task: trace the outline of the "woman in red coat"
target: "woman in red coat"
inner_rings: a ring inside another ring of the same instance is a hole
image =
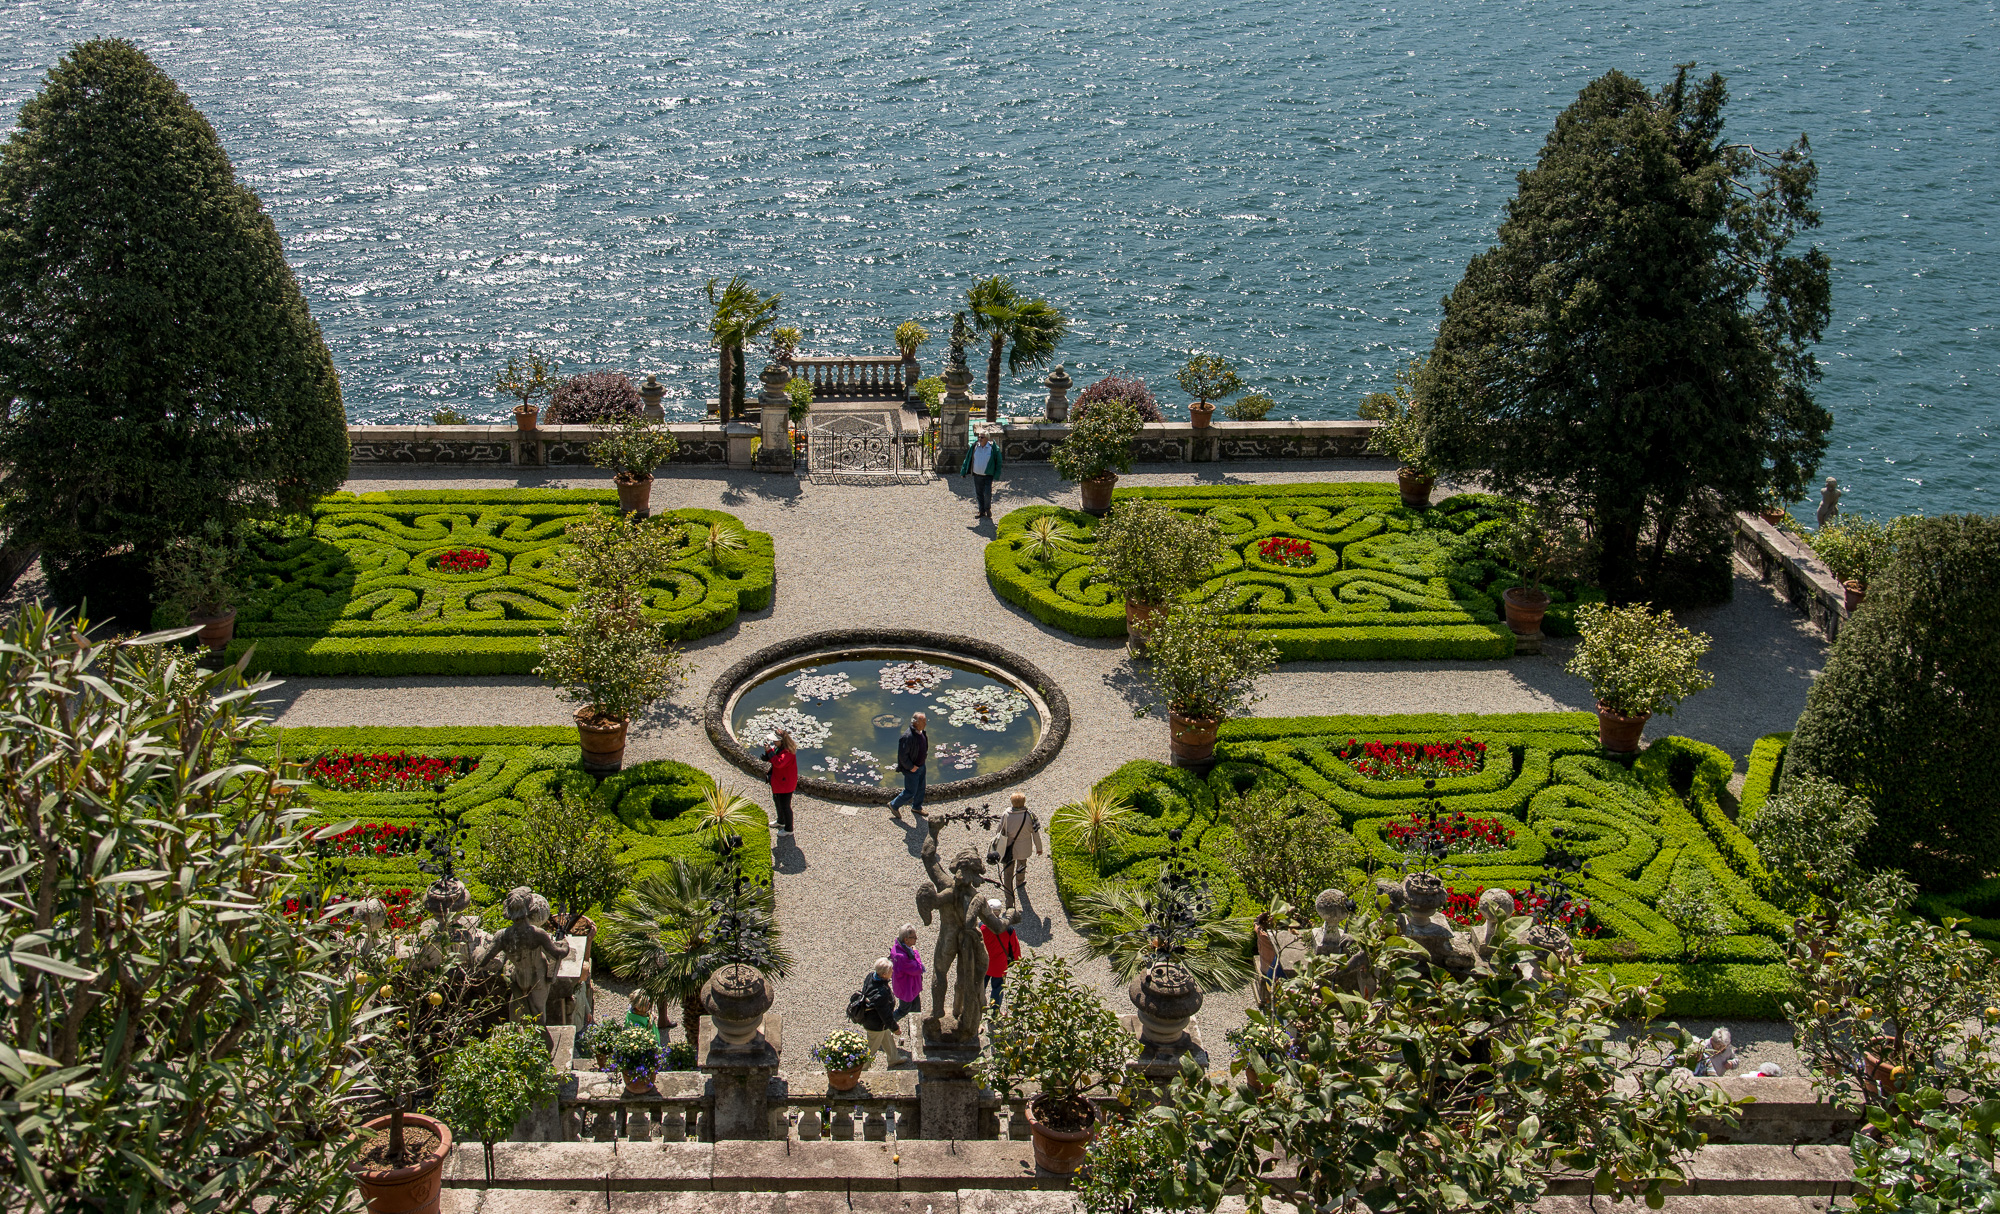
[[[779,729],[775,731],[775,740],[767,746],[762,756],[770,765],[769,780],[777,815],[777,834],[788,835],[793,833],[792,797],[797,788],[798,772],[795,740],[787,730]]]
[[[979,927],[988,953],[987,976],[990,1004],[996,1011],[1001,1003],[1004,977],[1011,963],[1022,956],[1022,948],[1016,931],[1009,925],[1004,932],[996,933],[982,921]],[[1005,909],[999,899],[988,899],[988,906],[997,916],[1005,913]]]

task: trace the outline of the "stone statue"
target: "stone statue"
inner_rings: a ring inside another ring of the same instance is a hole
[[[1407,876],[1402,883],[1406,910],[1399,920],[1398,933],[1424,948],[1436,962],[1442,964],[1452,949],[1454,931],[1437,915],[1449,899],[1450,891],[1441,878],[1432,873],[1418,872]]]
[[[359,959],[370,960],[393,946],[382,934],[387,925],[388,913],[387,906],[378,898],[371,897],[358,902],[353,913],[361,927],[363,938],[358,951]]]
[[[1478,905],[1480,920],[1473,940],[1478,956],[1483,959],[1489,959],[1493,956],[1507,921],[1515,913],[1515,899],[1507,889],[1489,888],[1480,895]]]
[[[1344,923],[1355,912],[1355,905],[1345,892],[1337,889],[1330,889],[1320,892],[1313,905],[1322,920],[1322,925],[1314,930],[1315,954],[1321,956],[1340,955],[1349,951],[1355,943],[1344,929]]]
[[[1820,502],[1816,510],[1816,521],[1818,526],[1824,527],[1839,514],[1839,502],[1842,495],[1837,484],[1837,478],[1830,476],[1825,479]]]
[[[985,979],[988,956],[979,928],[982,921],[998,934],[1022,919],[1020,908],[994,909],[979,888],[985,881],[986,865],[976,850],[968,846],[955,856],[948,873],[938,858],[938,837],[946,824],[938,818],[927,818],[928,834],[920,854],[929,880],[915,889],[916,904],[923,923],[930,926],[934,910],[939,914],[939,932],[932,956],[931,1013],[925,1023],[926,1037],[935,1029],[939,1040],[965,1045],[976,1044],[985,1003]],[[956,963],[956,994],[948,1017],[944,997]]]
[[[470,895],[463,883],[454,877],[442,877],[425,891],[423,905],[430,917],[419,929],[411,957],[412,962],[418,969],[432,969],[455,964],[472,969],[472,956],[488,939],[474,916],[459,914],[470,905]]]
[[[949,350],[948,369],[965,369],[967,365],[965,350],[972,340],[972,333],[966,321],[964,311],[954,312],[953,326],[949,341]]]
[[[473,969],[480,969],[496,956],[504,958],[509,982],[509,1015],[511,1020],[543,1024],[552,983],[556,976],[556,964],[569,956],[569,942],[551,935],[544,927],[551,915],[547,900],[526,887],[516,887],[508,893],[502,905],[510,925],[489,939],[473,958]]]

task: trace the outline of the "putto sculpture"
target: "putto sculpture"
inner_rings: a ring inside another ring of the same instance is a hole
[[[926,1037],[957,1044],[976,1043],[985,1005],[985,979],[988,955],[979,927],[982,922],[998,934],[1021,920],[1020,908],[993,909],[979,887],[985,884],[986,865],[976,850],[968,846],[955,856],[948,872],[939,859],[938,837],[947,823],[944,817],[925,815],[929,832],[920,853],[929,881],[918,885],[914,896],[923,924],[930,925],[935,911],[939,918],[939,932],[932,956],[931,1011],[925,1022]],[[948,1015],[945,1000],[955,969],[956,990]]]
[[[543,928],[551,916],[548,900],[524,886],[511,889],[502,904],[510,925],[486,942],[472,961],[476,971],[496,957],[503,958],[508,979],[510,1020],[542,1024],[558,964],[570,955],[569,940],[557,938]]]

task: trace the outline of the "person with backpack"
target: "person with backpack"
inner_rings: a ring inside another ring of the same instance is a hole
[[[865,1070],[872,1061],[873,1054],[879,1051],[884,1055],[887,1068],[901,1065],[911,1061],[911,1055],[900,1046],[897,1037],[900,1021],[891,984],[893,966],[889,958],[879,958],[859,990],[849,997],[848,1018],[866,1033],[869,1054],[862,1064]]]
[[[997,1011],[1001,1005],[1004,977],[1011,963],[1023,954],[1017,932],[1010,923],[1004,931],[996,932],[982,920],[980,928],[988,956],[986,972],[991,1007]],[[988,899],[988,906],[997,918],[1005,909],[999,899]]]
[[[1027,809],[1025,793],[1016,792],[1011,795],[1009,812],[1002,817],[999,827],[998,846],[1001,883],[1007,908],[1014,907],[1017,886],[1024,891],[1031,843],[1036,857],[1044,852],[1038,817]]]

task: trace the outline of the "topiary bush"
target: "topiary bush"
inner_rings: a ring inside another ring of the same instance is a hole
[[[556,387],[552,402],[543,421],[550,425],[598,424],[643,416],[643,402],[638,390],[623,372],[594,372],[568,377]]]
[[[309,517],[265,531],[242,570],[250,585],[240,603],[232,656],[256,646],[255,668],[292,674],[527,674],[538,664],[540,635],[558,630],[575,586],[556,560],[571,522],[610,510],[616,495],[602,490],[477,490],[338,494],[320,500]],[[671,639],[692,639],[729,626],[743,610],[762,610],[772,602],[775,565],[770,535],[743,530],[735,516],[719,511],[684,509],[657,515],[652,526],[670,529],[673,558],[666,575],[650,580],[639,593],[645,615]],[[744,549],[712,560],[699,548],[714,523],[745,537]],[[453,552],[486,556],[482,569],[448,572],[440,563]]]
[[[1867,602],[1841,628],[1822,675],[1814,681],[1786,758],[1787,769],[1823,775],[1866,797],[1875,807],[1876,824],[1857,858],[1863,866],[1901,868],[1926,892],[1948,892],[2000,870],[2000,775],[1987,742],[2000,715],[2000,517],[1962,515],[1908,520],[1899,527],[1892,557],[1871,583]]]
[[[1086,416],[1093,405],[1105,401],[1122,401],[1130,405],[1145,423],[1159,423],[1165,419],[1156,400],[1142,379],[1137,377],[1127,378],[1110,375],[1085,388],[1077,397],[1071,408],[1072,423]]]
[[[1388,873],[1401,859],[1386,829],[1422,808],[1426,793],[1421,779],[1371,780],[1340,757],[1350,741],[1454,742],[1469,736],[1487,746],[1480,772],[1436,781],[1443,813],[1494,818],[1515,834],[1510,847],[1448,856],[1445,875],[1454,892],[1471,895],[1495,885],[1522,892],[1539,877],[1553,827],[1588,866],[1571,888],[1588,900],[1595,933],[1577,940],[1585,960],[1610,965],[1625,979],[1662,978],[1670,1015],[1775,1017],[1790,983],[1783,962],[1792,919],[1757,894],[1769,879],[1753,846],[1722,808],[1734,763],[1719,750],[1686,738],[1666,738],[1653,743],[1629,769],[1602,756],[1592,713],[1529,713],[1480,716],[1429,715],[1255,718],[1227,721],[1220,730],[1216,765],[1205,778],[1152,760],[1127,763],[1095,785],[1099,796],[1123,796],[1132,808],[1124,828],[1096,858],[1064,839],[1052,845],[1057,890],[1066,905],[1109,879],[1145,883],[1156,879],[1171,845],[1167,832],[1179,827],[1183,852],[1240,914],[1263,909],[1244,887],[1233,865],[1229,808],[1240,795],[1289,793],[1324,805],[1365,853],[1368,868]],[[1681,962],[1682,939],[1657,905],[1670,888],[1694,892],[1716,908],[1727,925],[1699,963]]]

